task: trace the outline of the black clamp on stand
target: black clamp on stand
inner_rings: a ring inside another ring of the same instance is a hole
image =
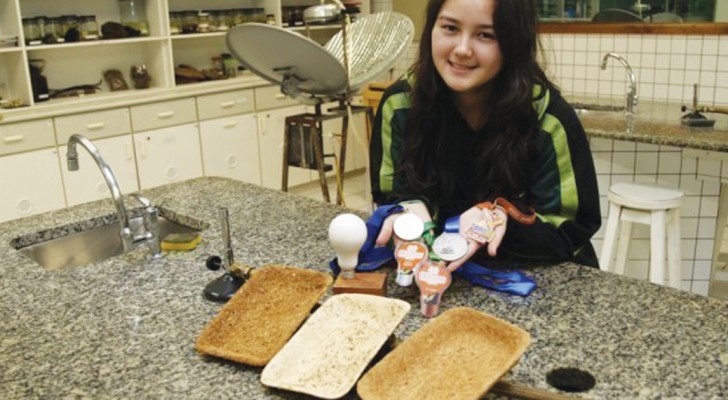
[[[211,270],[225,269],[225,273],[207,284],[203,291],[204,297],[211,301],[220,302],[225,302],[229,300],[245,282],[250,272],[251,268],[245,268],[234,263],[234,259],[230,236],[228,212],[227,208],[220,208],[220,214],[221,226],[224,246],[225,260],[218,256],[210,256],[206,261],[206,267]]]

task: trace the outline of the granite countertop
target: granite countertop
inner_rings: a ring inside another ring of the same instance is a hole
[[[236,259],[257,266],[280,263],[324,271],[333,253],[326,239],[329,220],[344,210],[339,207],[222,178],[201,178],[143,191],[155,203],[206,226],[202,242],[195,251],[169,254],[160,260],[150,260],[142,249],[88,266],[57,271],[46,270],[14,250],[9,242],[44,228],[63,226],[114,212],[111,201],[101,201],[0,224],[0,320],[0,398],[133,398],[137,399],[194,398],[295,398],[299,395],[263,387],[259,381],[261,369],[203,356],[194,350],[195,339],[222,306],[203,299],[202,288],[221,273],[205,270],[206,256],[222,252],[218,207],[228,207]],[[540,287],[525,298],[485,290],[456,278],[444,297],[441,310],[465,305],[510,321],[528,331],[534,340],[523,357],[505,379],[528,386],[554,391],[545,381],[546,372],[559,367],[575,367],[591,372],[598,382],[592,390],[575,396],[594,399],[635,398],[669,398],[712,399],[728,397],[728,303],[572,264],[525,268]],[[409,302],[414,306],[394,334],[404,340],[427,321],[419,313],[417,289],[396,287],[389,269],[389,295]]]
[[[640,100],[637,109],[637,114],[633,131],[627,133],[627,121],[623,111],[588,111],[578,114],[588,136],[661,145],[665,145],[711,151],[728,152],[728,115],[716,113],[702,113],[706,117],[717,121],[713,128],[691,127],[681,124],[681,117],[689,112],[681,110],[681,103]],[[624,106],[624,99],[599,99],[591,97],[564,95],[573,105],[578,103],[605,106]]]

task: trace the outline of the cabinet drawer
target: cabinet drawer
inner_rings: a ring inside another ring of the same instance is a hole
[[[69,137],[74,134],[81,134],[92,140],[111,137],[132,132],[131,127],[128,108],[120,108],[116,109],[65,116],[55,118],[56,137],[59,145],[67,143]]]
[[[0,125],[0,155],[10,154],[51,147],[55,146],[54,128],[51,119],[40,119],[31,121]]]
[[[161,102],[136,106],[131,106],[131,118],[133,129],[136,132],[164,127],[179,125],[197,121],[195,102],[194,97],[178,100]]]
[[[299,104],[298,102],[285,95],[280,92],[280,86],[267,86],[263,87],[255,88],[256,110],[260,111],[263,110],[285,107]]]
[[[197,107],[199,119],[204,120],[227,116],[236,115],[254,112],[255,108],[253,89],[248,89],[201,96],[197,97]]]

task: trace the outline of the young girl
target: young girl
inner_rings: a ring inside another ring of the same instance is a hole
[[[570,261],[592,266],[599,265],[589,239],[601,224],[595,172],[585,132],[573,110],[546,76],[538,62],[537,14],[534,0],[429,0],[425,24],[419,46],[419,57],[406,76],[388,88],[380,102],[371,143],[371,177],[374,200],[377,204],[402,203],[426,222],[432,220],[440,231],[448,219],[459,216],[459,233],[467,239],[467,254],[447,265],[452,271],[472,257],[548,262]],[[489,241],[475,240],[468,232],[474,225],[495,221],[495,234]],[[376,243],[384,246],[392,236],[393,216],[386,220]]]

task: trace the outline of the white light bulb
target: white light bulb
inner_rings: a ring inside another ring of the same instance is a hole
[[[336,216],[331,222],[329,228],[329,240],[337,255],[338,264],[341,269],[342,276],[345,278],[353,278],[355,269],[358,263],[358,254],[367,237],[367,230],[365,222],[359,217],[353,214],[346,213]]]

